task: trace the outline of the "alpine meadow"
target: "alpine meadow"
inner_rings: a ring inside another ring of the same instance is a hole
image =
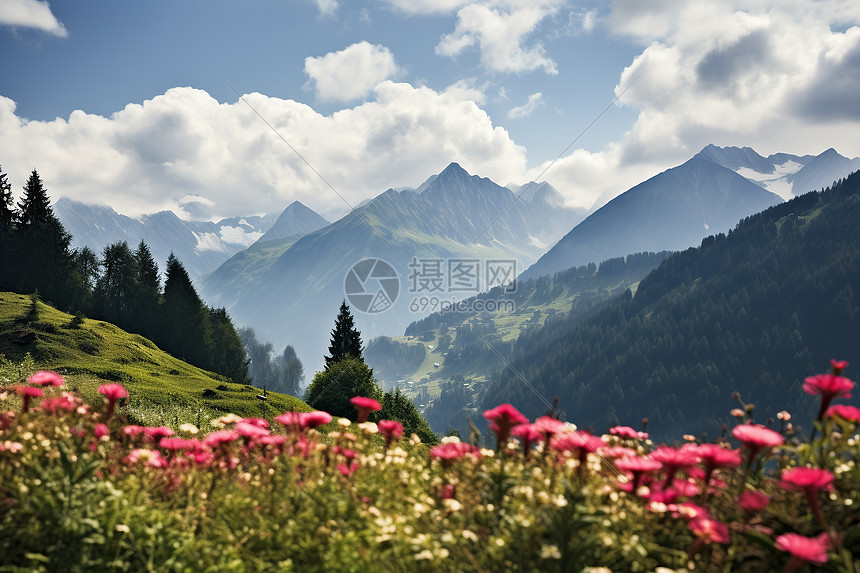
[[[860,6],[855,0],[640,2],[633,0],[305,0],[253,3],[212,0],[208,3],[8,0],[0,3],[0,48],[5,58],[0,94],[0,572],[164,571],[658,573],[860,573],[860,407],[855,375],[860,358]]]

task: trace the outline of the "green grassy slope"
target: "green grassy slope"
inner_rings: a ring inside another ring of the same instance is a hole
[[[31,302],[28,296],[0,291],[0,355],[6,358],[0,365],[0,384],[15,383],[21,369],[12,365],[24,363],[23,370],[42,369],[56,370],[66,378],[68,387],[79,393],[90,403],[99,403],[98,386],[110,381],[121,382],[131,394],[124,409],[130,421],[150,425],[164,424],[173,426],[186,422],[200,425],[229,411],[242,416],[256,416],[271,419],[287,410],[309,411],[310,407],[297,398],[272,392],[265,401],[258,399],[259,389],[234,383],[221,376],[190,365],[165,353],[144,337],[126,332],[109,323],[87,319],[76,326],[72,316],[38,302],[38,318],[28,318]]]

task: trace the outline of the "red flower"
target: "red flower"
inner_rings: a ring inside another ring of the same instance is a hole
[[[203,441],[203,444],[213,449],[221,445],[230,443],[238,439],[240,435],[236,430],[219,430],[209,434]]]
[[[501,450],[507,442],[511,429],[516,426],[529,423],[529,420],[514,407],[510,404],[506,403],[484,412],[483,415],[487,420],[491,422],[490,427],[495,433],[497,438],[497,450]]]
[[[666,484],[671,486],[677,471],[696,465],[699,461],[699,457],[694,448],[681,448],[677,449],[666,446],[661,446],[654,450],[651,454],[652,459],[662,464],[666,475]]]
[[[105,424],[99,423],[94,428],[94,433],[95,437],[99,439],[106,436],[109,436],[110,432],[108,428]]]
[[[22,397],[22,407],[21,414],[28,412],[30,402],[33,397],[42,397],[43,393],[41,389],[31,386],[17,385],[15,389],[18,395]]]
[[[533,427],[543,435],[546,442],[548,442],[551,437],[557,433],[568,431],[567,425],[563,422],[550,416],[541,416],[534,422]]]
[[[609,429],[611,434],[616,435],[622,438],[635,439],[648,439],[649,435],[644,432],[639,432],[631,427],[627,426],[616,426]]]
[[[391,441],[398,439],[402,436],[404,430],[402,425],[400,422],[393,420],[381,420],[378,425],[379,432],[385,436],[386,443],[385,444],[386,450],[390,445]]]
[[[164,426],[159,427],[144,427],[143,432],[151,441],[157,443],[161,438],[166,437],[173,436],[174,432],[171,428]]]
[[[783,472],[780,485],[784,488],[816,493],[821,489],[831,490],[834,476],[830,471],[818,468],[801,467],[797,467]]]
[[[576,454],[579,462],[577,471],[581,473],[585,468],[587,460],[587,454],[591,452],[596,452],[598,448],[602,448],[605,445],[601,438],[584,431],[574,431],[557,434],[551,438],[550,446],[557,451],[569,451]]]
[[[511,429],[511,434],[520,439],[523,452],[527,458],[530,454],[531,445],[542,438],[542,433],[535,429],[533,424],[520,424]]]
[[[439,459],[442,463],[444,467],[448,467],[454,460],[461,458],[468,454],[480,455],[476,448],[466,443],[458,442],[451,442],[435,445],[430,451],[431,458]]]
[[[753,512],[761,510],[769,504],[769,498],[764,494],[754,491],[745,491],[738,497],[738,502],[742,509],[749,512]]]
[[[721,522],[714,519],[706,515],[698,516],[690,521],[690,528],[695,535],[706,543],[711,543],[713,542],[725,544],[729,543],[729,535],[727,526]]]
[[[166,437],[159,440],[159,447],[166,450],[181,451],[196,451],[202,444],[196,439],[190,439]]]
[[[304,429],[313,428],[330,423],[332,420],[332,416],[326,412],[320,411],[313,411],[300,414],[299,421],[300,426]]]
[[[831,365],[833,372],[833,374],[838,375],[846,368],[848,367],[849,363],[848,361],[838,361],[834,359],[831,359]]]
[[[270,432],[266,429],[254,424],[243,421],[236,424],[235,429],[241,436],[247,440],[261,438],[261,437],[270,435]]]
[[[837,416],[849,421],[860,422],[860,408],[848,405],[838,405],[840,404],[831,406],[826,410],[825,415],[827,417]],[[42,404],[44,407],[44,402]]]
[[[290,429],[298,426],[300,419],[301,413],[288,411],[283,414],[279,416],[275,417],[275,420],[286,427],[288,429]]]
[[[633,480],[630,486],[630,491],[635,493],[638,485],[641,479],[644,474],[658,470],[662,468],[662,464],[655,460],[649,458],[631,457],[628,457],[615,460],[615,465],[623,471],[628,472],[633,474]]]
[[[105,414],[105,419],[110,419],[114,411],[116,402],[121,398],[127,398],[128,394],[125,388],[121,384],[115,383],[112,383],[99,386],[98,392],[105,396],[108,401],[108,403]]]
[[[735,427],[732,431],[732,435],[746,446],[749,451],[748,463],[751,463],[759,451],[763,449],[778,446],[784,444],[784,436],[759,424],[743,424]]]
[[[701,459],[705,466],[705,473],[702,478],[706,486],[710,481],[710,477],[717,468],[724,467],[738,467],[742,461],[741,456],[738,450],[728,449],[716,444],[703,444],[693,447]]]
[[[59,410],[74,410],[77,406],[75,400],[70,396],[63,396],[61,397],[46,398],[40,403],[40,407],[51,414],[57,414]]]
[[[378,401],[367,397],[356,396],[350,399],[350,402],[358,412],[358,417],[357,421],[360,423],[366,421],[368,416],[371,411],[377,411],[381,410],[381,406]]]
[[[856,384],[847,378],[833,374],[819,374],[819,375],[808,377],[804,380],[803,388],[808,394],[813,395],[820,394],[822,399],[818,417],[819,421],[832,400],[839,397],[851,398],[850,392]]]
[[[63,378],[57,373],[50,371],[39,371],[29,377],[27,381],[32,384],[40,385],[44,387],[49,386],[62,386],[64,382]]]
[[[267,420],[260,418],[244,418],[239,422],[250,424],[256,426],[260,428],[268,428],[269,424]]]
[[[788,533],[776,537],[775,548],[781,551],[788,552],[794,557],[806,562],[818,564],[826,563],[828,560],[827,550],[829,545],[829,541],[827,533],[823,533],[816,537],[810,538],[794,533]]]

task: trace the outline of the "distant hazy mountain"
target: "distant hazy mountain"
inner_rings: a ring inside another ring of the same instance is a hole
[[[765,158],[749,147],[718,147],[709,144],[698,155],[734,171],[786,200],[813,190],[819,190],[830,185],[835,181],[860,168],[860,158],[850,159],[842,156],[831,148],[817,156],[809,155],[800,156],[783,153],[774,154]]]
[[[119,214],[109,207],[89,205],[66,198],[60,198],[54,206],[54,212],[73,237],[73,247],[87,246],[100,255],[105,246],[120,241],[126,241],[134,249],[142,238],[151,249],[156,260],[162,270],[171,251],[175,254],[194,278],[214,269],[232,255],[246,248],[264,234],[275,222],[275,215],[228,218],[215,223],[183,220],[171,211],[164,211],[138,218],[133,218]]]
[[[572,267],[644,251],[682,250],[695,245],[708,235],[729,230],[742,218],[781,202],[780,197],[763,189],[754,183],[708,158],[706,154],[698,154],[684,164],[659,174],[620,195],[596,211],[575,227],[520,277],[525,279],[554,273]],[[730,159],[736,164],[749,159],[751,154],[739,149],[737,153],[727,154],[726,162]]]
[[[315,231],[330,224],[329,222],[314,211],[298,201],[294,201],[284,210],[271,227],[256,242],[261,242],[293,238],[294,239]]]
[[[236,323],[253,326],[264,339],[271,340],[277,348],[292,343],[310,372],[321,364],[336,311],[346,292],[345,280],[351,267],[366,258],[384,259],[398,275],[396,299],[392,307],[380,313],[365,313],[354,307],[357,325],[366,342],[374,336],[386,333],[400,334],[408,323],[437,309],[420,304],[420,297],[449,300],[465,298],[476,292],[449,271],[448,265],[478,265],[475,285],[480,291],[493,284],[485,277],[487,260],[512,261],[518,271],[530,264],[576,220],[577,212],[548,202],[551,193],[535,193],[531,200],[517,199],[515,193],[485,178],[471,175],[454,162],[443,171],[427,180],[419,190],[388,190],[337,221],[294,242],[262,242],[224,264],[202,282],[202,294],[209,304],[226,305]],[[360,268],[352,277],[351,292],[365,284],[369,298],[382,291],[383,278],[368,275],[372,270]],[[409,310],[411,302],[423,307]],[[427,273],[437,271],[432,278]]]

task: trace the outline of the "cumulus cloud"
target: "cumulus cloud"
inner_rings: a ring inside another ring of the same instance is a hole
[[[68,37],[68,32],[62,23],[58,21],[52,12],[49,3],[37,0],[4,0],[0,5],[0,25],[14,27],[33,28],[61,37]]]
[[[508,118],[514,119],[527,117],[531,115],[535,110],[539,106],[543,103],[542,99],[544,95],[540,92],[535,93],[530,95],[526,104],[512,108],[507,114]]]
[[[576,205],[602,204],[642,180],[683,161],[709,143],[720,145],[749,145],[765,155],[781,151],[800,154],[818,153],[832,146],[845,155],[860,155],[856,134],[860,126],[860,107],[857,103],[860,81],[860,4],[851,0],[731,0],[709,3],[686,2],[682,0],[614,0],[608,13],[599,16],[601,26],[611,33],[640,43],[642,50],[622,72],[614,92],[621,97],[619,104],[635,109],[638,115],[632,127],[620,140],[595,153],[579,150],[553,164],[545,176]],[[548,161],[530,173],[532,178],[551,165]]]
[[[455,160],[468,170],[501,181],[520,180],[526,168],[525,151],[471,99],[472,91],[455,87],[444,92],[386,80],[375,87],[373,100],[326,117],[303,103],[252,93],[233,103],[220,103],[203,90],[177,87],[141,104],[132,104],[107,117],[75,111],[66,119],[31,121],[16,115],[15,102],[0,95],[0,158],[18,196],[32,167],[39,171],[53,200],[65,196],[84,202],[113,206],[120,213],[135,215],[169,209],[206,219],[280,211],[297,199],[332,220],[347,211],[347,205],[254,113],[252,106],[353,206],[391,187],[414,186]]]
[[[392,53],[387,47],[362,41],[337,52],[332,52],[320,57],[306,57],[304,70],[315,87],[318,98],[323,101],[335,101],[346,102],[363,98],[369,94],[377,84],[397,75],[399,71]]]
[[[435,50],[438,55],[454,57],[471,48],[479,49],[481,64],[491,72],[518,73],[542,69],[553,76],[558,73],[556,64],[546,53],[540,42],[534,41],[529,43],[530,37],[542,21],[557,10],[567,0],[546,0],[534,2],[524,2],[520,0],[501,1],[469,4],[457,11],[457,23],[452,33],[443,35]]]

